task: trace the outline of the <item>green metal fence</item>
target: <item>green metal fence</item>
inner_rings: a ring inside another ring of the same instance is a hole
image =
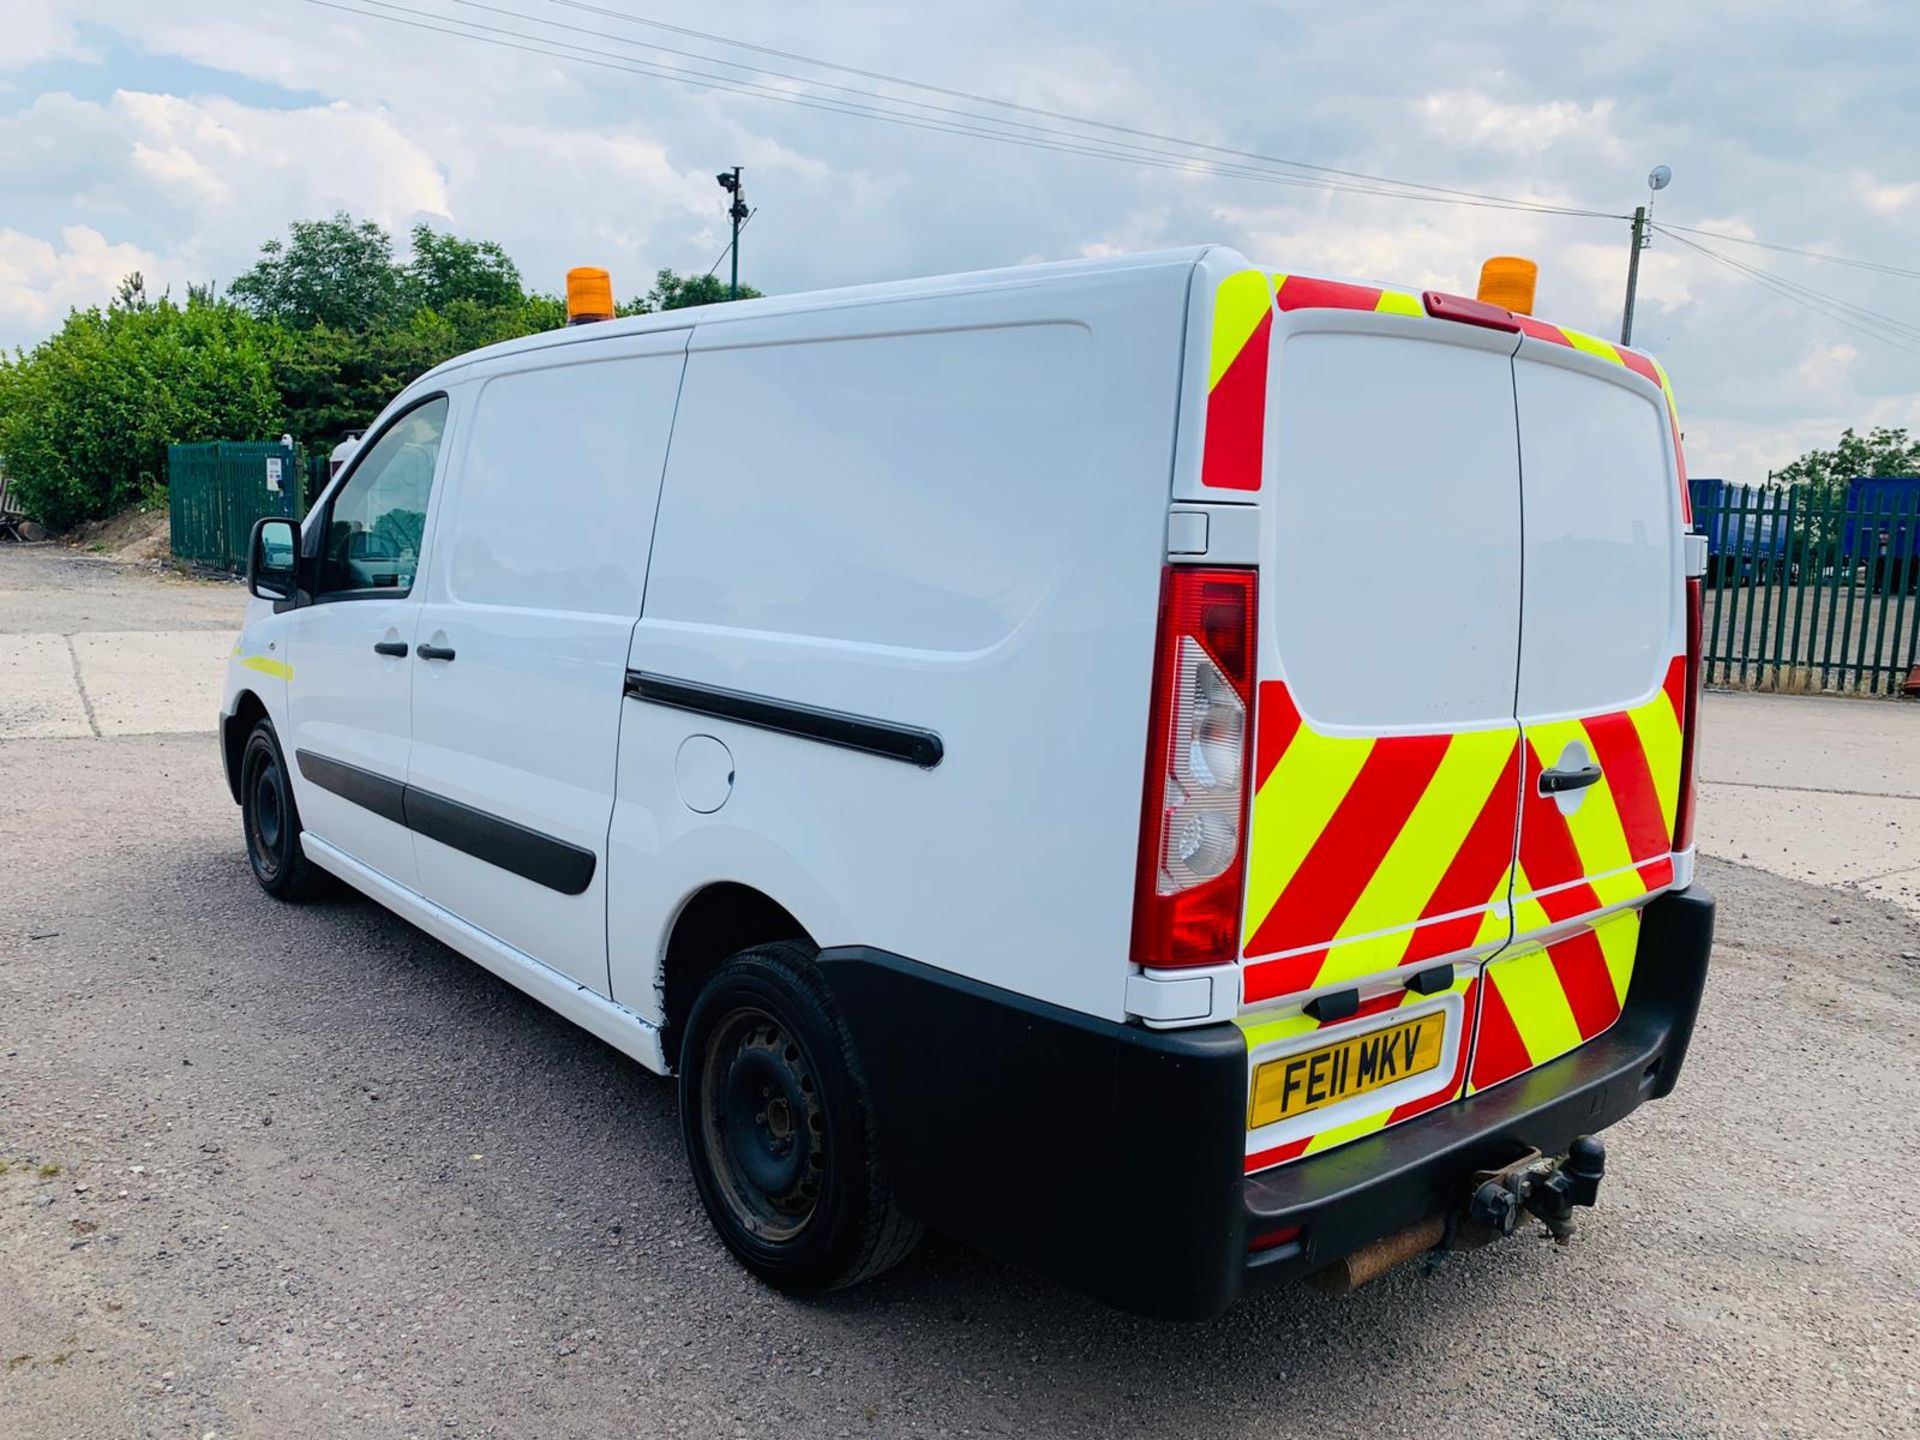
[[[1694,486],[1694,529],[1710,539],[1703,628],[1707,684],[1724,687],[1772,691],[1898,694],[1920,657],[1920,485],[1736,486],[1701,481]]]
[[[237,573],[246,567],[248,545],[254,522],[266,515],[303,519],[310,489],[311,459],[278,442],[219,442],[168,446],[168,485],[172,551],[176,558],[198,565]]]

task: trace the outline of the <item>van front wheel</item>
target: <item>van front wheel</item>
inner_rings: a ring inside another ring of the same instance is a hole
[[[705,984],[689,1015],[680,1052],[680,1123],[696,1185],[710,1218],[736,1259],[767,1283],[793,1293],[815,1293],[856,1283],[899,1262],[919,1239],[919,1226],[898,1213],[879,1160],[872,1113],[848,1031],[812,963],[812,950],[795,941],[747,949],[724,963]]]
[[[321,890],[322,873],[306,859],[300,840],[302,828],[283,757],[272,723],[264,717],[256,724],[247,741],[241,759],[241,799],[244,831],[250,865],[262,889],[277,899],[299,901],[311,898]]]

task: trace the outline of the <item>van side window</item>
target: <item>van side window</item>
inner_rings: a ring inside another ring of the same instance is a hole
[[[366,592],[387,598],[407,594],[417,571],[432,481],[448,412],[448,399],[442,395],[418,406],[386,429],[365,453],[329,506],[316,594]]]

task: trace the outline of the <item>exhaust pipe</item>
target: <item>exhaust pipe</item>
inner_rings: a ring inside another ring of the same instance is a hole
[[[1448,1222],[1444,1216],[1435,1215],[1394,1234],[1379,1239],[1307,1277],[1307,1283],[1325,1294],[1343,1296],[1408,1261],[1439,1246],[1445,1237]]]

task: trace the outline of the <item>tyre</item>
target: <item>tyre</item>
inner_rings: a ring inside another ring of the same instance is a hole
[[[785,1292],[811,1294],[851,1285],[903,1260],[920,1237],[920,1226],[899,1214],[880,1162],[872,1111],[848,1031],[812,962],[812,949],[794,941],[749,949],[729,959],[709,978],[691,1009],[680,1049],[680,1107],[682,1134],[699,1195],[714,1226],[737,1259],[758,1277]]]
[[[307,860],[300,843],[302,829],[285,763],[271,722],[263,717],[250,733],[241,758],[241,801],[248,858],[259,885],[272,897],[289,901],[305,900],[320,892],[323,886],[322,874]]]

